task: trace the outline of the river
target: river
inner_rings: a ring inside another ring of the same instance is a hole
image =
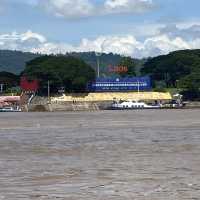
[[[200,199],[200,110],[191,110],[144,110],[122,111],[76,112],[40,113],[0,113],[0,200],[100,200],[196,200]]]

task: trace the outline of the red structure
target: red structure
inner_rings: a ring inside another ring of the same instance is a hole
[[[39,84],[38,80],[34,80],[30,81],[25,77],[22,77],[20,82],[20,86],[23,91],[28,92],[36,92],[39,88]]]

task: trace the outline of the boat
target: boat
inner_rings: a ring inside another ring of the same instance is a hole
[[[186,103],[181,101],[173,100],[172,100],[169,102],[164,104],[163,107],[164,108],[170,108],[177,109],[184,108],[186,105]]]
[[[14,108],[16,107],[2,107],[1,109],[0,107],[0,112],[21,112],[22,110],[18,107]]]
[[[115,110],[119,110],[134,109],[160,109],[162,108],[162,104],[157,103],[157,102],[154,104],[148,104],[142,101],[133,100],[123,101],[122,100],[118,102],[116,101],[114,101],[109,109]]]

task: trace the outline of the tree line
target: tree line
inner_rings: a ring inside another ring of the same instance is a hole
[[[121,76],[121,77],[141,75],[149,75],[152,79],[153,88],[180,88],[186,97],[196,99],[200,98],[200,50],[184,50],[170,53],[170,54],[147,59],[143,65],[138,68],[134,59],[130,57],[121,57],[118,62],[118,65],[123,66],[127,66],[128,71],[122,71],[117,74],[112,74],[112,76]],[[48,56],[43,56],[37,57],[32,60],[27,62],[25,69],[21,72],[20,76],[24,75],[30,79],[39,79],[41,87],[40,92],[44,94],[47,89],[47,82],[50,81],[52,92],[57,92],[60,87],[65,87],[66,92],[85,92],[87,87],[87,83],[95,80],[96,76],[95,68],[76,56],[68,55],[59,55],[55,56],[52,55]],[[12,77],[10,73],[2,72],[0,75],[0,80],[4,80],[10,86],[15,86],[18,84],[19,76],[13,75]],[[103,72],[101,76],[106,76]]]
[[[141,71],[142,74],[148,75],[152,77],[154,87],[167,88],[177,88],[181,89],[183,94],[188,98],[192,98],[196,99],[200,98],[200,50],[182,50],[180,51],[176,51],[169,54],[160,56],[153,58],[148,59]]]

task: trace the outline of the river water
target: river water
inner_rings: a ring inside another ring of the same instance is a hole
[[[61,113],[0,113],[0,200],[58,200],[127,200],[200,200],[200,110],[139,110],[137,111],[113,111]]]

